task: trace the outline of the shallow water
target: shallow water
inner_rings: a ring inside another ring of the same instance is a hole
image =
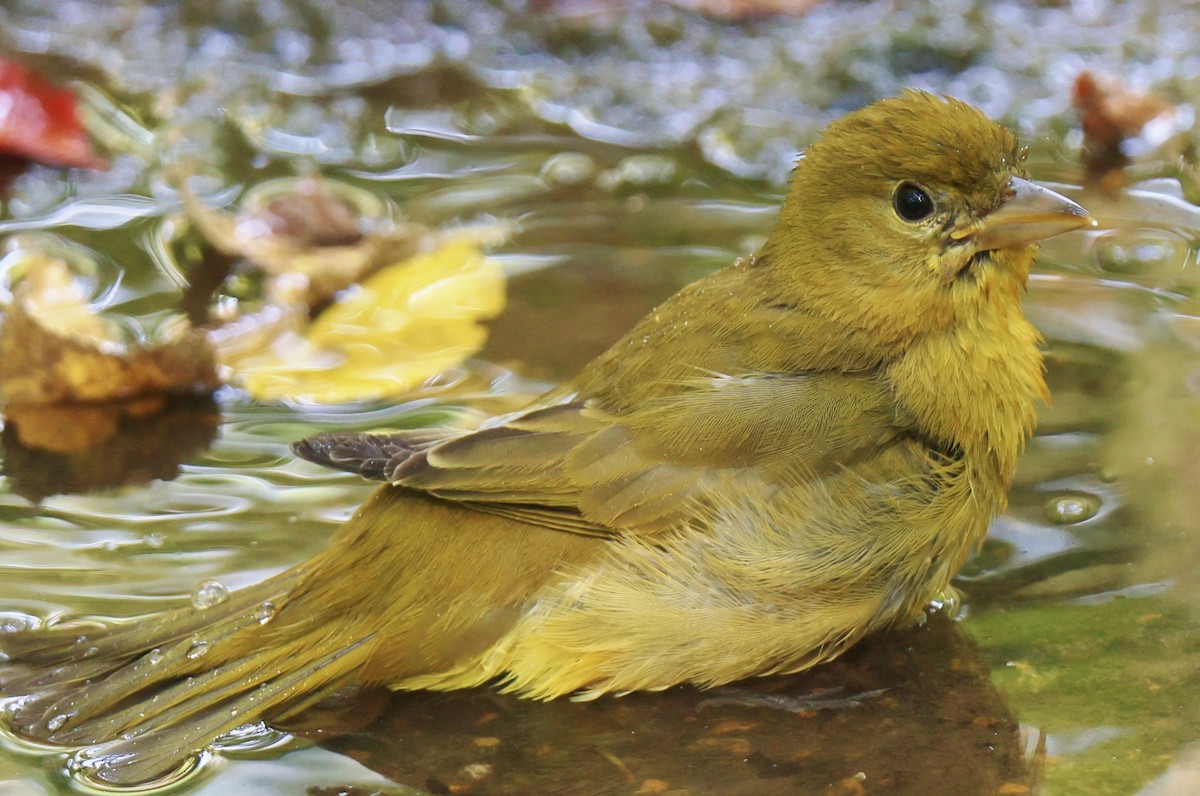
[[[258,732],[206,761],[177,787],[186,792],[331,793],[342,787],[401,793],[802,792],[1185,794],[1200,790],[1200,578],[1200,323],[1195,256],[1200,214],[1168,179],[1115,199],[1079,191],[1066,89],[1078,66],[1108,66],[1191,99],[1198,85],[1195,7],[1152,3],[964,4],[967,22],[955,22],[956,3],[929,3],[901,11],[886,3],[828,4],[799,19],[720,23],[656,5],[621,12],[606,4],[405,4],[405,14],[365,0],[334,16],[302,4],[57,4],[52,15],[35,3],[7,5],[0,44],[61,75],[81,78],[93,113],[118,152],[108,173],[64,173],[37,167],[16,179],[0,220],[0,233],[48,231],[86,248],[122,278],[111,307],[153,326],[181,301],[176,269],[151,256],[162,224],[181,207],[161,168],[184,160],[216,190],[315,169],[394,201],[408,217],[434,226],[487,215],[520,221],[519,231],[497,255],[511,276],[508,303],[480,354],[419,399],[335,407],[255,403],[231,387],[218,393],[219,421],[207,406],[185,408],[163,438],[194,434],[175,478],[32,502],[22,497],[92,480],[129,451],[41,462],[43,475],[6,440],[0,495],[0,624],[15,627],[61,616],[129,617],[185,603],[203,580],[240,588],[313,555],[371,490],[357,479],[294,460],[286,443],[317,431],[440,423],[464,408],[494,409],[571,374],[675,289],[753,249],[769,228],[786,163],[829,117],[907,84],[955,92],[1016,124],[1031,147],[1033,176],[1063,184],[1100,219],[1101,229],[1048,242],[1025,307],[1045,336],[1053,401],[1023,459],[1009,509],[960,578],[963,618],[877,638],[819,672],[700,695],[687,689],[590,703],[531,704],[491,694],[367,696],[280,736]],[[9,745],[0,755],[0,791],[36,794],[83,787],[66,774],[65,755]],[[1172,175],[1171,163],[1149,164],[1140,173]],[[1023,64],[1008,63],[1020,42]]]

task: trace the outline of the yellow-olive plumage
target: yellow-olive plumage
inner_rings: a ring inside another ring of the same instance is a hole
[[[108,744],[104,775],[116,781],[143,780],[191,749],[252,718],[286,716],[348,681],[445,690],[489,683],[536,698],[723,683],[748,676],[801,669],[833,657],[871,630],[911,618],[944,588],[1004,505],[1018,453],[1034,426],[1036,401],[1045,396],[1038,336],[1019,307],[1038,239],[1089,223],[1081,208],[1024,180],[1018,146],[1011,134],[964,103],[910,91],[846,116],[830,126],[797,166],[778,223],[759,253],[680,291],[574,379],[520,411],[471,432],[437,429],[392,435],[327,435],[300,444],[301,455],[388,481],[339,532],[325,553],[214,608],[186,610],[86,635],[95,653],[54,670],[78,649],[76,631],[13,636],[1,642],[0,689],[29,696],[11,719],[21,733],[64,744]]]

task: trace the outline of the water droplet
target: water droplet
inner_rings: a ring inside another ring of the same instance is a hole
[[[153,533],[146,536],[143,541],[146,546],[157,550],[163,546],[165,539],[161,534]]]
[[[260,624],[265,624],[271,620],[275,615],[277,608],[273,602],[269,601],[264,601],[258,607],[255,612],[255,616]]]
[[[200,582],[195,588],[192,595],[192,604],[199,609],[205,609],[213,607],[227,600],[231,594],[228,587],[220,581],[209,579]]]
[[[203,656],[208,652],[209,644],[205,641],[195,641],[186,653],[186,657],[190,660],[195,660]]]
[[[161,649],[155,648],[145,654],[145,662],[151,666],[155,666],[161,663],[165,656]]]
[[[67,714],[59,714],[52,717],[47,723],[47,727],[52,733],[62,728],[67,722],[69,718]]]
[[[1080,523],[1092,518],[1096,515],[1101,505],[1100,500],[1096,496],[1080,492],[1059,495],[1051,498],[1044,504],[1044,513],[1047,520],[1056,524],[1065,525]]]

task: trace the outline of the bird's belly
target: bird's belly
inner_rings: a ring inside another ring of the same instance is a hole
[[[421,677],[399,687],[453,688],[479,684],[500,677],[506,688],[537,698],[660,689],[685,682],[708,686],[761,674],[796,671],[833,658],[871,630],[909,618],[945,587],[989,516],[976,505],[955,496],[923,496],[857,491],[858,500],[849,501],[827,486],[787,489],[770,501],[729,505],[707,520],[704,529],[681,529],[668,536],[630,537],[611,543],[608,553],[550,583],[508,634],[470,663],[451,672]]]

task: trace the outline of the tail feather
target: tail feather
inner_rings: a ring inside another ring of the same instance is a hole
[[[97,743],[130,734],[152,733],[206,709],[208,705],[227,702],[255,689],[288,681],[298,672],[303,672],[315,646],[312,638],[302,637],[285,645],[254,656],[234,660],[177,681],[154,692],[150,698],[88,720],[71,723],[79,716],[68,713],[57,714],[68,718],[47,738],[53,742],[76,745]],[[262,704],[265,694],[249,699],[250,703],[258,702],[255,715],[279,703]],[[75,695],[76,702],[92,707],[87,693],[81,691]],[[337,660],[356,643],[327,657]],[[242,712],[240,721],[235,726],[246,723],[248,714]]]
[[[12,721],[14,729],[26,736],[64,744],[93,744],[116,737],[138,726],[147,724],[156,716],[191,697],[194,689],[217,690],[229,676],[250,675],[257,667],[254,660],[213,668],[199,674],[190,674],[196,667],[187,654],[194,645],[184,640],[164,653],[147,655],[113,672],[102,680],[47,691],[22,705],[14,713]],[[163,686],[147,699],[138,701],[123,709],[112,710],[132,696],[147,692],[156,686]]]
[[[62,682],[64,677],[63,661],[75,659],[81,671],[89,671],[83,678],[94,676],[91,668],[107,660],[113,668],[137,655],[219,625],[223,621],[234,617],[253,618],[252,610],[265,602],[283,599],[303,574],[303,569],[295,568],[255,586],[235,593],[225,602],[206,608],[185,608],[150,617],[141,617],[132,622],[106,625],[67,623],[32,632],[20,632],[0,635],[0,693],[14,690],[17,682],[26,687],[46,684],[35,679],[39,672],[47,681]],[[11,673],[25,668],[29,676],[23,680],[10,679]]]
[[[65,624],[39,631],[0,636],[0,698],[0,718],[18,734],[37,742],[90,747],[76,757],[93,778],[130,785],[153,781],[174,770],[217,737],[247,723],[285,719],[351,681],[361,685],[405,683],[415,676],[465,667],[506,633],[523,613],[525,601],[564,567],[591,560],[604,543],[578,535],[535,531],[515,520],[493,517],[486,523],[465,523],[461,508],[396,488],[384,487],[340,530],[327,551],[297,568],[235,593],[216,606],[184,609],[106,628]]]
[[[142,784],[163,777],[219,736],[301,698],[308,704],[326,696],[343,684],[351,674],[365,662],[371,653],[370,636],[331,654],[306,661],[299,669],[281,673],[277,665],[252,671],[255,662],[246,660],[224,665],[201,676],[212,679],[196,689],[196,683],[182,683],[172,688],[170,708],[154,705],[159,712],[151,720],[138,723],[114,740],[92,745],[86,752],[87,766],[92,776],[112,785],[127,786]],[[287,651],[295,655],[301,648],[314,649],[310,639],[302,639]],[[121,718],[127,723],[132,712],[141,709],[143,705],[128,709]],[[121,722],[105,723],[108,729]]]
[[[266,601],[284,600],[298,573],[291,572],[239,593],[215,607],[180,609],[130,625],[102,627],[55,626],[39,632],[0,636],[0,694],[20,694],[23,698],[11,712],[12,727],[29,738],[57,742],[57,732],[95,716],[137,693],[207,668],[198,653],[261,621],[257,607]]]
[[[36,632],[0,636],[0,695],[16,697],[5,708],[5,721],[17,734],[36,741],[69,746],[88,746],[86,766],[92,775],[111,783],[130,785],[155,779],[173,770],[219,735],[253,721],[316,701],[345,683],[369,658],[374,636],[369,630],[357,635],[351,627],[341,627],[336,637],[346,641],[330,646],[330,626],[268,621],[260,606],[268,602],[283,608],[303,571],[294,570],[238,593],[216,607],[182,609],[130,625],[104,627],[63,625]]]

